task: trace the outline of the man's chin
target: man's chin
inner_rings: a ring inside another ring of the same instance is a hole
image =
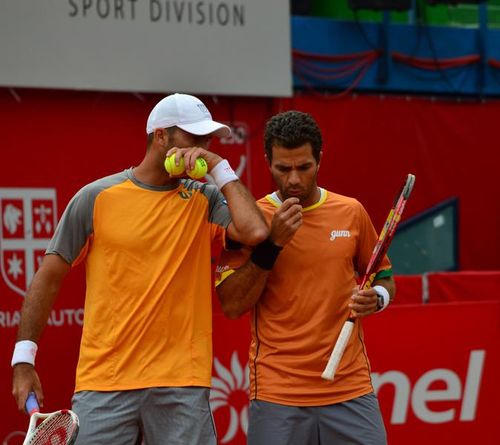
[[[286,192],[285,194],[287,198],[299,198],[300,200],[304,199],[304,192],[298,191],[292,191],[290,192]]]
[[[285,200],[289,198],[298,198],[301,203],[305,200],[306,197],[305,196],[303,192],[284,192],[286,193],[282,193],[283,200]]]

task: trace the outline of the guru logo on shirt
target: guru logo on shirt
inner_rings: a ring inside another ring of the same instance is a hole
[[[330,241],[334,241],[337,238],[349,238],[351,235],[349,230],[332,230],[330,234]]]

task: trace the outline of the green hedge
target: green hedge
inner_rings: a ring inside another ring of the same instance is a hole
[[[467,27],[477,27],[479,18],[478,9],[478,5],[470,4],[463,4],[455,6],[443,5],[429,6],[425,0],[417,0],[417,11],[410,15],[406,12],[391,12],[391,23],[411,23],[414,19],[431,25],[444,26]],[[347,20],[351,21],[356,19],[364,21],[379,22],[382,20],[382,13],[377,11],[361,10],[356,14],[348,7],[348,0],[312,0],[312,12],[313,16],[326,17],[341,20]],[[489,27],[500,28],[500,0],[488,0],[487,6]]]

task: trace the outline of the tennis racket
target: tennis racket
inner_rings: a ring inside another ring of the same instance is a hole
[[[28,396],[25,406],[27,412],[30,416],[30,420],[28,430],[23,445],[70,445],[75,442],[79,428],[79,423],[77,415],[70,410],[65,409],[50,413],[43,414],[39,412],[39,406],[35,395],[32,391]]]
[[[388,248],[393,238],[407,201],[413,189],[415,178],[414,174],[408,174],[404,183],[394,201],[391,209],[380,233],[376,244],[374,248],[365,273],[360,284],[360,289],[363,290],[370,288],[380,265],[387,252]],[[337,369],[353,330],[355,322],[351,312],[349,317],[343,326],[328,362],[322,374],[322,379],[333,381]]]

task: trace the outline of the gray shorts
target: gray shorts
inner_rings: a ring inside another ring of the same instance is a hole
[[[215,427],[209,405],[209,388],[195,387],[171,387],[169,388],[149,388],[137,390],[108,392],[86,391],[75,393],[72,402],[72,409],[80,418],[80,431],[75,445],[133,445],[141,442],[141,436],[147,445],[184,445],[188,444],[199,445],[216,445]]]
[[[342,403],[323,406],[301,407],[283,405],[262,401],[254,400],[250,402],[248,437],[248,445],[316,445],[323,444],[346,445],[387,445],[386,434],[377,399],[375,394],[371,393]]]

